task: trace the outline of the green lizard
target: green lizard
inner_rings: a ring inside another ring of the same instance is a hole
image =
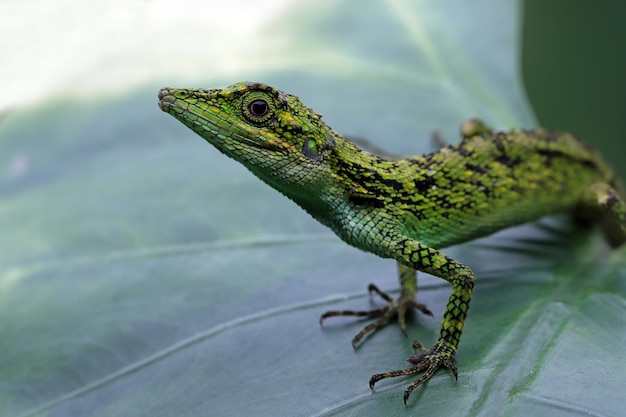
[[[387,159],[365,152],[326,125],[314,111],[302,104],[298,98],[260,83],[239,83],[223,89],[162,89],[159,93],[159,106],[209,142],[221,152],[241,163],[262,180],[292,200],[350,245],[397,262],[401,289],[399,297],[394,300],[371,285],[370,290],[378,293],[389,302],[388,306],[374,311],[333,311],[325,313],[319,320],[338,315],[378,317],[375,322],[365,327],[353,340],[353,347],[369,332],[396,318],[404,332],[406,311],[414,307],[430,315],[429,309],[416,301],[416,271],[422,271],[447,280],[453,286],[444,312],[438,341],[427,351],[418,341],[412,344],[419,352],[409,358],[412,367],[371,376],[370,387],[385,378],[422,373],[404,392],[405,405],[412,391],[430,378],[441,367],[450,368],[457,378],[458,372],[453,363],[473,293],[475,276],[469,268],[442,253],[438,249],[464,242],[553,213],[571,212],[580,218],[597,221],[611,246],[617,247],[626,242],[626,194],[618,178],[597,152],[569,134],[542,130],[493,132],[480,121],[467,121],[462,129],[463,141],[426,155],[407,158]]]

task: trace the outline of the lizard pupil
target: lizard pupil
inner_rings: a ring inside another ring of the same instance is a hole
[[[248,109],[251,115],[255,117],[263,117],[269,113],[269,106],[267,102],[263,100],[254,100],[249,104]]]

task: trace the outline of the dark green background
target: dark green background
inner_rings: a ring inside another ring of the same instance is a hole
[[[626,26],[623,21],[626,16],[626,2],[604,0],[592,2],[575,0],[526,0],[524,4],[522,67],[526,89],[541,126],[569,131],[598,147],[624,179],[626,176],[626,165],[623,160],[626,155],[626,45]]]

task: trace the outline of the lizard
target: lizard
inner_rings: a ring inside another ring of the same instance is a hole
[[[578,219],[598,223],[611,247],[616,248],[626,243],[626,193],[623,185],[599,152],[570,134],[542,129],[495,132],[478,118],[462,124],[462,142],[441,147],[438,151],[419,156],[396,158],[378,156],[363,150],[325,124],[321,116],[301,102],[299,98],[262,83],[241,82],[222,89],[162,88],[158,95],[160,109],[176,118],[224,154],[242,164],[260,179],[293,201],[348,244],[381,257],[397,260],[400,294],[394,299],[370,283],[369,291],[377,293],[389,303],[385,307],[370,311],[329,311],[320,316],[320,322],[332,316],[364,316],[376,319],[352,339],[353,348],[369,333],[395,319],[406,336],[406,313],[413,308],[432,315],[428,308],[416,300],[417,270],[443,279],[451,284],[451,292],[444,311],[438,339],[429,350],[414,340],[415,354],[407,359],[412,367],[373,375],[369,382],[371,390],[378,381],[391,377],[421,375],[405,389],[404,398],[405,405],[412,391],[430,379],[439,368],[449,368],[458,380],[458,368],[453,364],[475,285],[475,275],[469,267],[444,254],[441,249],[485,236],[505,228],[536,220],[546,215],[570,212]]]

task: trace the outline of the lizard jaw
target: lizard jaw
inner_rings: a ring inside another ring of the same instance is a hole
[[[204,126],[206,131],[211,132],[205,127],[212,125],[211,121],[204,117],[193,109],[186,100],[178,98],[174,95],[178,89],[166,87],[159,90],[158,95],[158,105],[161,110],[173,116],[193,130],[208,141],[213,142],[216,146],[219,142],[223,142],[225,138],[215,133],[210,133],[210,139],[205,136],[204,132],[198,130],[197,126]],[[240,134],[234,134],[229,138],[235,141],[252,148],[271,151],[278,151],[277,147],[269,144],[255,141]],[[205,120],[206,124],[200,124],[196,121],[199,119]],[[189,118],[188,113],[194,114],[195,118]]]

